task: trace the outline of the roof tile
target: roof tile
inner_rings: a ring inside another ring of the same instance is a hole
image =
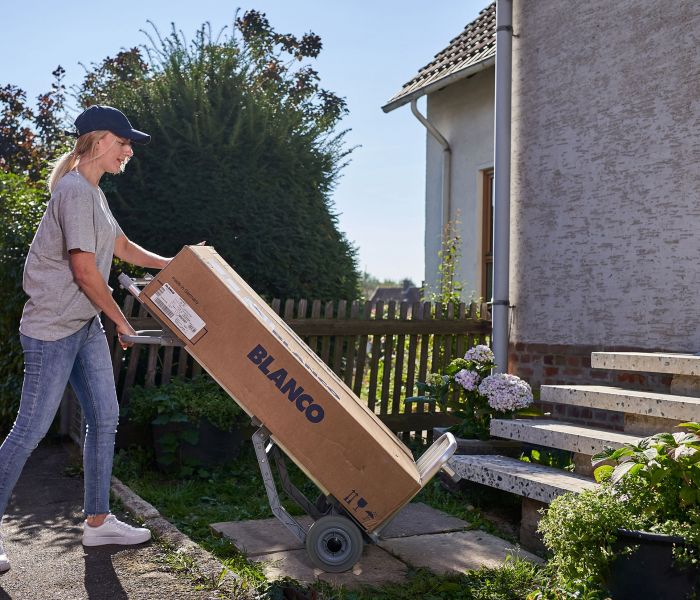
[[[466,26],[459,36],[452,39],[447,47],[435,55],[434,60],[419,70],[418,74],[404,85],[401,90],[387,102],[387,106],[395,103],[442,79],[478,63],[495,56],[496,50],[496,3],[494,2],[479,13],[478,17]]]

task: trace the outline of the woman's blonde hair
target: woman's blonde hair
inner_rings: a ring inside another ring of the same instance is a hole
[[[82,157],[91,156],[94,152],[97,142],[105,136],[109,131],[99,130],[90,132],[78,137],[72,150],[62,155],[53,162],[48,180],[49,191],[52,193],[59,180],[69,172],[77,167]]]

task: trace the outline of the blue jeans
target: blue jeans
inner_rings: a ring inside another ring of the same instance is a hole
[[[8,436],[0,448],[0,518],[4,513],[12,491],[29,456],[47,432],[58,410],[66,385],[70,383],[80,403],[87,424],[83,453],[84,477],[84,511],[86,515],[109,513],[109,495],[115,438],[119,410],[116,394],[112,363],[106,338],[99,318],[95,317],[74,334],[55,341],[44,341],[20,335],[24,356],[25,367],[21,401],[17,418]]]

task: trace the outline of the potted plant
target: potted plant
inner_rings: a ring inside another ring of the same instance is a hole
[[[138,424],[149,424],[152,430],[156,462],[161,469],[171,471],[179,469],[181,475],[191,474],[198,467],[207,467],[229,461],[238,456],[243,439],[242,429],[250,422],[245,413],[219,386],[216,382],[206,375],[201,375],[189,381],[177,379],[166,385],[150,388],[134,387],[127,411],[128,418]]]
[[[555,554],[551,562],[561,580],[570,584],[593,580],[616,600],[654,598],[685,599],[695,592],[699,581],[700,527],[700,423],[684,423],[685,432],[657,434],[617,449],[609,449],[593,457],[596,478],[601,484],[598,488],[578,494],[566,494],[554,500],[538,526],[546,544]]]
[[[523,414],[523,410],[530,406],[534,400],[529,384],[516,376],[504,373],[490,374],[495,365],[493,352],[487,345],[477,345],[467,351],[464,357],[452,360],[447,367],[444,374],[432,373],[422,382],[416,384],[421,395],[407,398],[405,404],[426,403],[439,407],[441,412],[448,412],[461,421],[448,429],[458,438],[488,440],[490,436],[489,428],[491,418],[498,413],[505,415]]]

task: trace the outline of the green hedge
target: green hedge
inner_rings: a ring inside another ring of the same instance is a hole
[[[22,288],[22,274],[26,254],[49,197],[44,187],[21,176],[0,171],[0,434],[6,434],[14,421],[19,402],[23,376],[23,360],[18,331],[21,314],[26,298]]]

